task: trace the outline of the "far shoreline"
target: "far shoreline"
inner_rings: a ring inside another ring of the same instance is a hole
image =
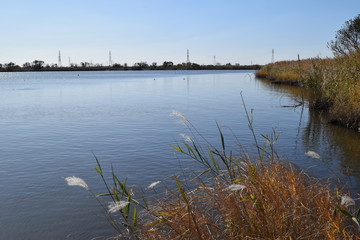
[[[65,67],[43,67],[39,68],[25,67],[0,68],[0,72],[53,72],[58,71],[56,72],[63,71],[157,71],[162,70],[160,71],[169,70],[259,70],[263,65],[238,65],[240,66],[232,65],[222,65],[218,66],[208,65],[204,66],[196,65],[194,66],[167,66],[169,67],[157,66],[156,67],[152,66],[145,67],[137,66],[106,66],[82,67],[81,66]]]

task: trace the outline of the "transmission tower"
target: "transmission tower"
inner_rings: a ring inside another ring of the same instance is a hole
[[[189,53],[189,49],[187,49],[187,64],[191,63],[190,62]]]
[[[216,56],[213,57],[214,59],[213,65],[215,66],[216,64]]]
[[[58,59],[58,67],[61,67],[61,55],[59,50]]]
[[[274,49],[272,49],[272,63],[274,63]]]
[[[109,66],[111,66],[112,65],[111,52],[110,50],[109,52]]]

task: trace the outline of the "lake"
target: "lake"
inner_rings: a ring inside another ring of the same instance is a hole
[[[100,178],[94,169],[96,165],[94,154],[100,159],[105,172],[109,173],[112,166],[121,179],[128,178],[129,185],[142,190],[151,183],[180,173],[184,168],[191,170],[198,168],[196,164],[178,155],[170,146],[183,142],[179,134],[189,132],[170,114],[174,110],[183,113],[209,142],[221,146],[216,123],[223,129],[228,144],[236,153],[239,147],[234,141],[234,134],[245,149],[251,153],[255,151],[253,138],[249,129],[240,95],[242,93],[247,109],[253,109],[254,126],[259,142],[263,143],[260,134],[271,134],[273,128],[281,136],[275,145],[280,156],[291,161],[311,174],[321,178],[334,178],[346,183],[355,194],[360,191],[360,133],[329,124],[324,113],[311,110],[307,107],[288,107],[296,104],[301,92],[298,88],[271,84],[266,81],[255,79],[253,71],[103,71],[99,72],[58,72],[0,73],[0,202],[0,239],[87,239],[113,236],[115,232],[105,219],[101,208],[85,189],[67,186],[64,177],[75,176],[83,178],[95,193],[101,193],[105,191]],[[310,150],[319,153],[322,159],[310,158],[304,154]]]

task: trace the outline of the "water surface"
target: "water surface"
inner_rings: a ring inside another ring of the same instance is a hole
[[[145,188],[149,184],[180,172],[178,157],[170,145],[181,141],[179,134],[188,131],[169,115],[174,110],[182,112],[211,143],[219,144],[216,122],[221,126],[227,138],[227,144],[237,151],[238,146],[233,143],[232,131],[241,143],[250,152],[254,151],[251,133],[248,128],[240,95],[241,91],[248,109],[254,109],[254,126],[260,140],[260,134],[270,134],[274,127],[280,138],[276,145],[280,155],[289,159],[312,174],[322,178],[335,177],[347,182],[354,192],[360,191],[360,137],[359,133],[329,124],[323,114],[304,108],[282,107],[295,104],[294,98],[300,95],[298,88],[276,86],[254,78],[254,71],[158,71],[118,72],[106,71],[102,72],[0,73],[0,148],[1,152],[0,167],[0,213],[0,239],[88,239],[101,236],[110,236],[115,233],[102,215],[102,210],[83,188],[67,186],[63,178],[72,175],[83,178],[96,193],[105,191],[94,169],[96,165],[93,153],[102,161],[105,171],[109,172],[111,164],[121,179],[129,178],[130,185],[138,189]],[[321,160],[309,158],[304,153],[309,150],[316,151],[322,156]],[[197,166],[191,162],[184,160],[181,167],[193,169]]]

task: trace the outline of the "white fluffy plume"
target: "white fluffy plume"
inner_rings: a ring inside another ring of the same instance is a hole
[[[85,181],[83,179],[73,176],[71,177],[66,177],[65,180],[69,186],[79,186],[86,189],[87,190],[89,190],[89,188]]]

